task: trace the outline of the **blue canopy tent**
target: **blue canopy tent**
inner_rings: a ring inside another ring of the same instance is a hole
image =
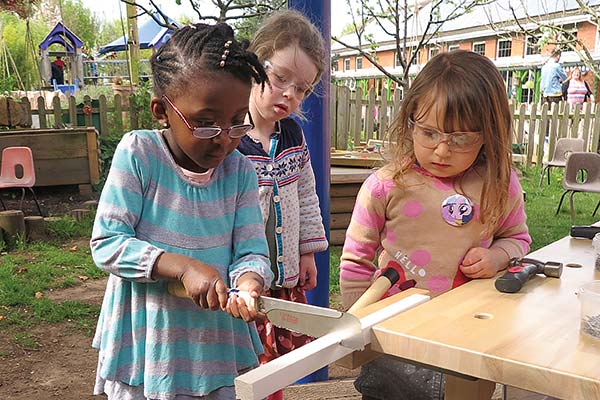
[[[83,84],[83,55],[82,50],[84,43],[60,21],[56,25],[46,37],[39,45],[41,60],[40,70],[43,78],[48,83],[51,77],[51,65],[49,47],[54,44],[58,44],[64,47],[68,57],[65,61],[70,64],[69,69],[70,79],[71,85],[57,85],[65,87],[54,87],[64,92],[69,90],[72,94],[77,90],[78,86]]]
[[[173,32],[172,29],[159,25],[154,19],[150,18],[139,27],[138,34],[140,49],[157,48],[167,42]],[[127,45],[128,37],[125,35],[100,48],[99,54],[104,54],[112,52],[118,52],[127,50]],[[169,18],[168,23],[179,28],[181,25]]]

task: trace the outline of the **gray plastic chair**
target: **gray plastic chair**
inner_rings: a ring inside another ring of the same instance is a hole
[[[541,186],[545,173],[547,172],[548,185],[550,183],[550,171],[552,167],[564,168],[566,164],[566,161],[570,154],[576,152],[583,152],[585,143],[583,139],[578,139],[562,138],[557,141],[551,161],[543,163],[543,168],[539,183],[539,186]]]
[[[567,158],[565,172],[562,184],[565,191],[561,197],[556,213],[559,213],[565,194],[570,193],[570,206],[571,220],[573,223],[574,217],[573,195],[577,192],[583,192],[600,193],[600,154],[588,152],[577,152],[572,154]],[[594,216],[600,206],[600,200],[596,206],[592,215]],[[581,173],[585,180],[578,181],[577,176]]]

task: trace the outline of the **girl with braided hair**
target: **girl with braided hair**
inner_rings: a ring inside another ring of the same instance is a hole
[[[155,96],[150,105],[152,113],[162,126],[161,130],[138,130],[125,134],[117,149],[100,199],[91,240],[92,256],[98,267],[110,274],[93,344],[100,351],[94,394],[107,394],[109,399],[235,399],[234,377],[258,364],[257,355],[263,351],[253,320],[257,313],[236,296],[228,297],[227,287],[248,291],[254,298],[270,287],[272,276],[259,205],[257,178],[251,162],[235,149],[240,140],[253,126],[244,122],[252,84],[262,85],[268,79],[260,62],[234,39],[232,29],[225,24],[210,25],[196,24],[179,29],[156,53],[151,60]],[[168,293],[168,283],[178,279],[192,299],[176,297]]]

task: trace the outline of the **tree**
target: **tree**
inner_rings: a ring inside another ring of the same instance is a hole
[[[553,48],[557,47],[575,52],[583,64],[596,76],[600,76],[600,67],[590,51],[587,42],[577,35],[577,30],[572,22],[561,22],[571,15],[587,15],[593,25],[599,26],[600,20],[600,3],[581,0],[569,1],[565,0],[540,4],[539,12],[535,16],[529,13],[528,0],[519,0],[519,1],[507,4],[512,18],[509,22],[518,27],[516,32],[508,32],[507,34],[519,34],[525,37],[536,37],[539,48]],[[492,28],[499,32],[503,32],[503,25],[494,22],[494,9],[490,9],[488,16]]]
[[[276,10],[280,9],[286,4],[286,0],[187,0],[196,14],[197,21],[207,23],[223,22],[232,23],[236,21],[247,20],[253,20],[249,22],[240,25],[241,30],[246,32],[259,24],[259,21],[267,15]],[[174,28],[168,21],[167,15],[162,11],[155,0],[149,0],[150,5],[147,7],[137,3],[133,0],[120,0],[124,3],[136,6],[140,11],[139,16],[147,14],[162,26]],[[181,5],[184,0],[175,0],[177,5]],[[210,2],[211,6],[206,5]]]
[[[89,9],[84,6],[81,0],[42,0],[40,3],[40,12],[35,15],[36,19],[47,23],[53,26],[60,21],[82,40],[85,46],[89,49],[95,48],[97,44],[98,34],[100,30],[100,24],[96,18]]]
[[[345,47],[356,51],[376,68],[386,76],[407,90],[409,86],[409,67],[418,55],[420,49],[425,48],[438,33],[445,23],[456,19],[468,13],[476,6],[487,4],[492,0],[350,0],[346,0],[352,22],[350,28],[353,33],[344,37],[331,37],[334,41]],[[396,76],[379,63],[377,53],[382,41],[376,40],[370,28],[376,29],[384,34],[389,40],[383,42],[391,42],[395,48],[396,60],[402,71],[400,76]],[[351,35],[357,40],[353,43],[349,42]]]

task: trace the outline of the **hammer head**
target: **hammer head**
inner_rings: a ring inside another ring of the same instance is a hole
[[[543,274],[548,277],[560,278],[561,274],[562,274],[563,264],[558,262],[549,261],[545,263],[544,262],[543,270]]]

